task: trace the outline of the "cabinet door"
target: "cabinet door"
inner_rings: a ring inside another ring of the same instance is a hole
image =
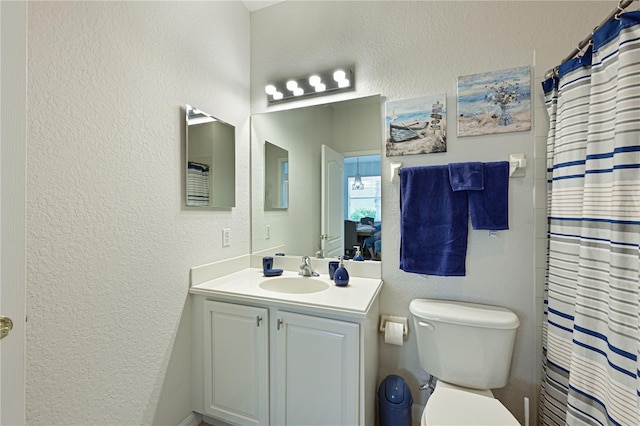
[[[324,426],[353,425],[358,424],[359,414],[359,363],[358,324],[285,312],[277,312],[274,340],[274,375],[273,409],[272,424],[293,426],[312,425]]]
[[[268,394],[269,390],[268,377],[268,309],[210,301],[204,301],[205,322],[204,326],[205,392],[205,414],[213,416],[238,425],[268,425]]]

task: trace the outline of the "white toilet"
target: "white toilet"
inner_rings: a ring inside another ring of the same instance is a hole
[[[521,425],[514,416],[494,397],[490,389],[504,387],[507,383],[516,331],[520,321],[514,313],[504,308],[479,304],[431,299],[415,299],[410,304],[410,311],[414,317],[420,363],[423,369],[438,379],[434,392],[429,398],[421,419],[421,426],[448,425]]]

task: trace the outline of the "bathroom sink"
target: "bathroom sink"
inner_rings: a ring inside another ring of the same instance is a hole
[[[262,289],[273,292],[302,294],[319,292],[329,288],[329,284],[321,280],[308,277],[292,277],[276,277],[267,279],[261,282],[259,285]]]

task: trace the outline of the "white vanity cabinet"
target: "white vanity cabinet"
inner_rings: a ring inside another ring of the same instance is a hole
[[[268,320],[268,309],[203,300],[203,344],[204,413],[238,425],[268,425],[268,400],[265,396],[269,393],[268,372],[269,367]]]
[[[276,330],[272,339],[274,359],[273,384],[272,425],[358,425],[359,343],[359,324],[287,312],[276,311]]]
[[[377,365],[377,320],[379,312],[377,298],[367,313],[359,317],[259,302],[224,298],[222,303],[215,297],[193,294],[193,379],[194,410],[214,420],[218,419],[233,425],[273,425],[362,426],[374,424]]]

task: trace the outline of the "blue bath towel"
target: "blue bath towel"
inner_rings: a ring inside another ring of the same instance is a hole
[[[508,220],[509,165],[508,161],[498,162],[484,163],[484,191],[468,191],[469,212],[471,217],[471,222],[473,229],[480,230],[504,230],[509,229]]]
[[[437,166],[401,168],[400,173],[400,201],[401,217],[400,268],[407,272],[443,276],[464,276],[466,256],[468,228],[468,213],[467,192],[463,191],[454,192],[449,182],[448,165]]]
[[[480,191],[484,189],[484,176],[483,171],[484,167],[484,163],[480,162],[467,162],[463,163],[452,163],[448,165],[450,185],[453,191],[462,191],[471,190]]]

